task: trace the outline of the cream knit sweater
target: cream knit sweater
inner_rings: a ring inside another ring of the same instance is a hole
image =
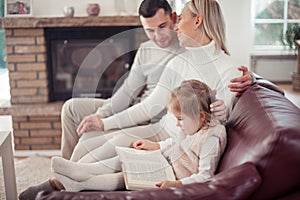
[[[180,180],[184,184],[196,182],[202,182],[206,181],[213,176],[218,164],[220,157],[224,150],[226,145],[226,131],[224,126],[220,124],[217,120],[212,120],[208,129],[203,129],[196,133],[192,135],[188,135],[180,133],[176,139],[171,139],[168,145],[161,145],[165,142],[160,142],[160,145],[164,146],[164,149],[161,149],[162,153],[167,157],[170,162],[172,166],[177,179]]]
[[[149,120],[165,109],[166,106],[169,100],[171,91],[176,87],[180,85],[183,80],[195,79],[204,82],[213,89],[217,89],[217,99],[222,99],[227,107],[230,108],[235,94],[231,92],[228,87],[231,79],[241,75],[237,68],[238,66],[231,62],[231,58],[222,51],[216,54],[215,51],[215,43],[213,40],[210,44],[201,47],[189,48],[181,54],[172,59],[168,64],[160,78],[159,82],[151,94],[141,102],[127,109],[112,116],[103,119],[104,129],[107,130],[118,128],[123,128],[136,125]],[[175,125],[176,123],[175,118],[167,114],[160,120],[160,122],[162,127],[169,132],[170,136],[176,136],[178,130]]]

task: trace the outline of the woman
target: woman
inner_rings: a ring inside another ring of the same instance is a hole
[[[188,49],[179,56],[175,57],[168,65],[163,73],[157,86],[148,98],[141,103],[134,105],[129,109],[106,119],[107,129],[116,128],[121,128],[130,124],[131,120],[135,122],[139,120],[144,121],[156,114],[166,107],[170,97],[171,91],[178,86],[183,80],[194,79],[204,82],[210,87],[217,90],[217,98],[223,100],[228,108],[230,108],[235,94],[229,91],[228,86],[232,78],[240,76],[236,70],[236,66],[232,63],[227,49],[225,43],[225,26],[221,10],[217,1],[213,0],[194,0],[187,3],[180,17],[176,30],[180,44]],[[85,178],[84,182],[72,181],[72,177],[68,178],[56,173],[56,178],[67,185],[72,185],[76,190],[85,189],[108,189],[108,187],[95,184],[97,178],[101,183],[105,183],[105,180],[119,179],[123,176],[119,173],[105,174],[99,170],[99,176],[92,175],[90,186]],[[178,130],[175,125],[176,123],[174,116],[167,114],[160,120],[161,128],[169,133],[170,137],[176,137]],[[99,159],[101,153],[101,162],[105,163],[107,159],[111,159],[112,154],[108,155],[103,155],[103,147],[105,144],[93,151],[89,153],[89,156]],[[117,137],[119,141],[133,142],[137,139],[128,133]],[[108,152],[113,152],[114,145],[122,146],[120,143],[116,144],[112,138],[108,142],[112,149]],[[121,185],[115,184],[109,189],[117,189]],[[51,164],[55,169],[55,161]],[[140,112],[135,113],[136,109]],[[122,121],[118,119],[128,120]]]

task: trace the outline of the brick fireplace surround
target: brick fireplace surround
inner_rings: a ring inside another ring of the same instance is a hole
[[[11,100],[12,106],[9,108],[0,108],[0,115],[12,115],[13,121],[15,150],[21,150],[60,149],[61,130],[60,113],[63,102],[50,103],[48,95],[47,63],[45,39],[44,36],[44,28],[49,27],[79,27],[84,26],[88,27],[105,26],[140,26],[139,18],[136,16],[127,16],[121,17],[84,17],[66,18],[62,17],[56,18],[5,18],[1,19],[1,27],[5,29],[7,57],[7,66],[9,71],[9,75],[11,91]],[[140,33],[136,41],[144,41],[145,37],[144,33]]]

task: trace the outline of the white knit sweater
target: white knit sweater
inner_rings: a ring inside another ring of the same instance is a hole
[[[193,48],[189,48],[181,54],[172,59],[168,64],[160,78],[159,82],[151,94],[145,99],[139,103],[121,112],[107,118],[103,119],[104,126],[105,130],[108,130],[116,128],[122,128],[136,125],[143,122],[147,121],[158,114],[165,108],[169,100],[171,91],[176,87],[180,85],[183,80],[195,79],[204,82],[213,89],[217,89],[217,98],[224,100],[226,107],[231,108],[232,100],[235,94],[231,92],[228,87],[231,79],[241,75],[237,68],[237,66],[231,62],[231,58],[222,51],[216,54],[215,51],[215,43],[213,40],[211,43],[205,46]],[[178,133],[178,128],[175,127],[176,122],[174,117],[168,114],[166,114],[160,121],[162,127],[172,136],[176,136]]]

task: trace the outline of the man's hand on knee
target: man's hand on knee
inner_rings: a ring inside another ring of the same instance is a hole
[[[94,131],[104,131],[104,125],[99,114],[91,114],[93,115],[86,116],[79,125],[79,127],[77,129],[77,133],[80,137],[83,133],[87,132]]]

